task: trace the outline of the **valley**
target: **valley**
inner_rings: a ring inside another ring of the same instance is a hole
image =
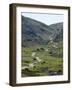
[[[22,52],[21,56],[22,60],[21,61],[21,75],[22,77],[33,76],[50,76],[59,75],[63,75],[63,24],[62,22],[51,25],[50,26],[46,25],[45,24],[38,21],[34,20],[33,19],[22,16],[22,47],[21,54]]]

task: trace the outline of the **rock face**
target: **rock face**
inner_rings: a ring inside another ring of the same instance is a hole
[[[21,16],[22,24],[22,46],[24,47],[28,47],[34,45],[46,45],[51,41],[58,42],[62,41],[63,37],[63,23],[58,23],[50,25],[49,26],[43,23],[32,19],[27,17]]]

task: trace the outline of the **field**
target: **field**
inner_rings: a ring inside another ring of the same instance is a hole
[[[22,47],[22,60],[21,67],[22,65],[21,70],[22,68],[21,73],[22,77],[31,76],[49,76],[53,75],[51,76],[56,75],[62,75],[63,73],[63,60],[60,52],[62,51],[60,47],[60,49],[59,50],[59,46],[58,44],[58,48],[55,49],[54,47],[55,51],[55,52],[52,51],[51,53],[51,49],[54,50],[50,47],[52,47],[50,43],[49,48],[47,45],[43,45],[42,47],[42,45],[31,47]],[[61,44],[60,46],[61,47]]]

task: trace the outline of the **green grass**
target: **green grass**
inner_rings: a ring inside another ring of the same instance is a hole
[[[41,60],[41,62],[36,61],[38,63],[34,64],[34,67],[32,68],[28,68],[28,70],[24,69],[22,71],[22,78],[25,74],[25,76],[48,76],[49,75],[49,71],[55,72],[54,71],[56,72],[61,71],[62,74],[63,72],[63,60],[61,56],[60,58],[57,54],[57,56],[53,56],[49,54],[49,51],[51,50],[45,51],[46,50],[42,51],[36,51],[37,48],[39,48],[43,47],[45,49],[49,47],[47,46],[33,46],[35,47],[26,48],[22,48],[22,60],[21,64],[22,68],[24,66],[29,66],[30,63],[34,63],[35,61],[34,61],[32,56],[31,56],[34,50],[36,53],[37,54],[33,57],[39,57]],[[56,48],[57,52],[58,53],[59,53],[61,49],[62,48],[58,48],[58,51]],[[44,70],[45,69],[47,70]]]

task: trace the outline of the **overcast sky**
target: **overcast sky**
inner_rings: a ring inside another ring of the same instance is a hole
[[[26,12],[22,13],[23,16],[28,17],[34,19],[38,21],[40,21],[48,25],[56,23],[63,22],[64,20],[64,15],[56,14],[44,13],[24,13]]]

